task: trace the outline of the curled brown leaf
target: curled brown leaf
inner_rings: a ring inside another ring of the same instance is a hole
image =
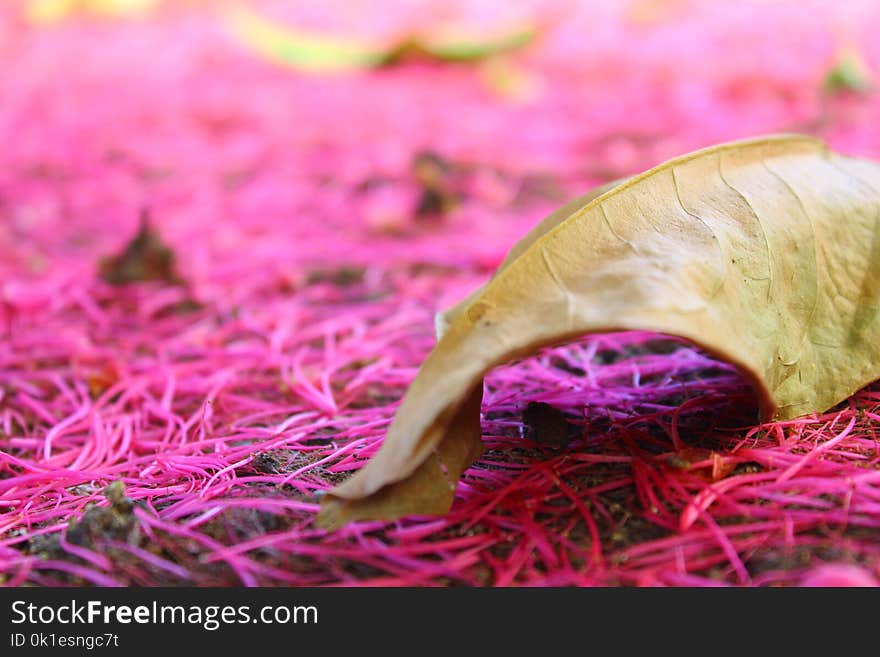
[[[621,330],[648,330],[683,337],[738,368],[755,389],[760,420],[781,420],[828,409],[880,375],[880,165],[835,154],[817,139],[796,135],[781,135],[724,144],[679,157],[637,176],[591,193],[554,213],[516,246],[490,281],[438,320],[440,339],[409,388],[381,448],[369,464],[323,498],[319,523],[329,528],[359,518],[395,518],[408,513],[441,513],[449,508],[457,477],[480,452],[479,403],[483,376],[492,367],[585,334]]]

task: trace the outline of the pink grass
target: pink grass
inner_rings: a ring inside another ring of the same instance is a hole
[[[825,414],[754,427],[753,398],[735,371],[684,344],[657,353],[645,344],[663,337],[639,332],[591,337],[493,371],[487,379],[482,421],[487,453],[465,473],[449,516],[359,523],[330,535],[313,527],[317,496],[362,466],[376,452],[402,394],[432,344],[432,315],[485,280],[517,237],[568,196],[700,146],[757,133],[795,129],[819,134],[844,151],[880,158],[877,95],[822,92],[821,84],[842,45],[855,48],[874,72],[880,64],[877,3],[670,4],[653,22],[615,2],[525,10],[544,31],[539,42],[505,60],[528,93],[507,93],[489,83],[490,67],[423,63],[329,77],[302,74],[264,61],[231,39],[215,13],[167,9],[150,21],[76,19],[41,29],[25,26],[12,4],[1,9],[0,53],[7,64],[0,79],[0,461],[0,582],[6,585],[743,585],[876,585],[880,576],[880,391],[872,385]],[[96,263],[132,238],[143,206],[175,253],[186,287],[147,282],[114,288],[97,278]],[[431,11],[400,8],[358,19],[332,3],[319,13],[263,1],[261,8],[279,20],[388,35],[431,24]],[[459,205],[444,217],[416,217],[420,188],[411,163],[426,148],[454,163]],[[561,451],[527,440],[520,414],[529,401],[544,401],[568,413],[580,436]],[[108,506],[100,491],[119,480],[136,506],[110,511],[117,529],[97,528],[89,505]],[[467,3],[469,19],[483,25],[504,19],[505,3]]]

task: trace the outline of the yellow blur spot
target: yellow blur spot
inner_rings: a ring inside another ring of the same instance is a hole
[[[269,59],[310,71],[339,71],[374,66],[380,63],[383,52],[380,44],[322,34],[309,34],[287,26],[283,27],[262,17],[244,6],[234,6],[227,10],[225,17],[227,25],[239,42]]]
[[[519,103],[528,103],[536,100],[542,94],[543,86],[540,79],[535,75],[516,65],[504,57],[497,56],[488,59],[480,66],[479,71],[484,82],[494,91],[507,100]]]
[[[871,73],[863,57],[855,46],[849,45],[841,47],[835,62],[826,74],[823,84],[824,90],[829,93],[849,92],[860,93],[866,93],[872,90],[873,82]]]
[[[148,14],[158,6],[162,0],[30,0],[26,9],[26,18],[34,23],[52,23],[62,21],[73,15],[81,14],[111,17],[121,17],[142,16]]]
[[[685,9],[685,3],[681,0],[631,0],[626,6],[625,17],[630,23],[635,25],[652,26],[672,20]]]

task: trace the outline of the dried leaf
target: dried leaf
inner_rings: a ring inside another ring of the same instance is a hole
[[[567,203],[546,217],[521,240],[514,245],[493,275],[492,281],[527,249],[544,235],[561,223],[579,209],[595,198],[624,182],[626,178],[607,183]],[[438,313],[435,318],[435,330],[439,341],[452,321],[468,308],[472,301],[482,294],[486,286],[481,286],[465,299],[447,311]]]
[[[148,216],[145,211],[141,217],[139,231],[119,255],[102,260],[99,267],[101,278],[112,285],[122,285],[134,282],[156,280],[174,284],[182,282],[175,270],[175,257],[173,251],[164,244],[155,230],[150,225]]]
[[[244,6],[235,6],[226,12],[226,21],[233,34],[241,43],[269,59],[300,70],[315,72],[346,71],[393,65],[415,59],[449,62],[464,62],[481,60],[500,53],[525,46],[535,37],[536,30],[530,26],[514,26],[488,37],[484,35],[469,35],[450,30],[413,34],[392,42],[321,34],[281,25]]]
[[[421,189],[421,193],[415,213],[417,217],[421,218],[441,216],[453,210],[458,203],[459,197],[453,181],[454,165],[432,151],[423,151],[415,156],[413,163],[413,174]]]
[[[538,443],[546,445],[555,449],[560,449],[566,446],[570,440],[570,431],[571,425],[563,412],[546,403],[532,401],[527,405],[522,414],[522,421],[528,438]]]
[[[408,390],[379,452],[365,468],[325,496],[319,522],[329,528],[357,518],[397,518],[403,513],[438,513],[448,508],[457,474],[480,452],[479,420],[476,412],[483,375],[494,366],[588,333],[646,329],[684,338],[737,367],[756,390],[761,420],[782,420],[828,409],[880,375],[880,165],[831,153],[822,142],[806,136],[782,135],[720,145],[676,158],[549,217],[513,249],[492,280],[439,321],[442,335]],[[422,505],[426,490],[440,490],[445,483],[450,489],[443,499]]]
[[[381,65],[390,66],[409,60],[432,60],[444,62],[469,62],[483,60],[507,51],[521,48],[529,44],[535,36],[535,30],[527,26],[512,29],[508,32],[501,32],[495,37],[486,38],[480,35],[467,36],[460,34],[428,34],[410,37],[391,47],[381,58]]]
[[[336,71],[379,66],[385,53],[377,44],[309,33],[280,25],[243,6],[234,6],[226,13],[226,22],[233,35],[244,45],[268,59],[306,71]]]

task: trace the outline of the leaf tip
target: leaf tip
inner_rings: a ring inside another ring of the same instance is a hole
[[[158,232],[151,224],[148,209],[142,209],[140,217],[138,231],[119,254],[101,259],[98,266],[100,277],[106,282],[112,285],[120,285],[143,281],[160,281],[170,284],[180,284],[182,280],[176,272],[174,252],[163,241]]]
[[[314,523],[317,528],[327,531],[335,531],[348,523],[349,519],[346,513],[346,506],[343,501],[331,496],[323,496],[320,502],[321,506],[315,518]]]

